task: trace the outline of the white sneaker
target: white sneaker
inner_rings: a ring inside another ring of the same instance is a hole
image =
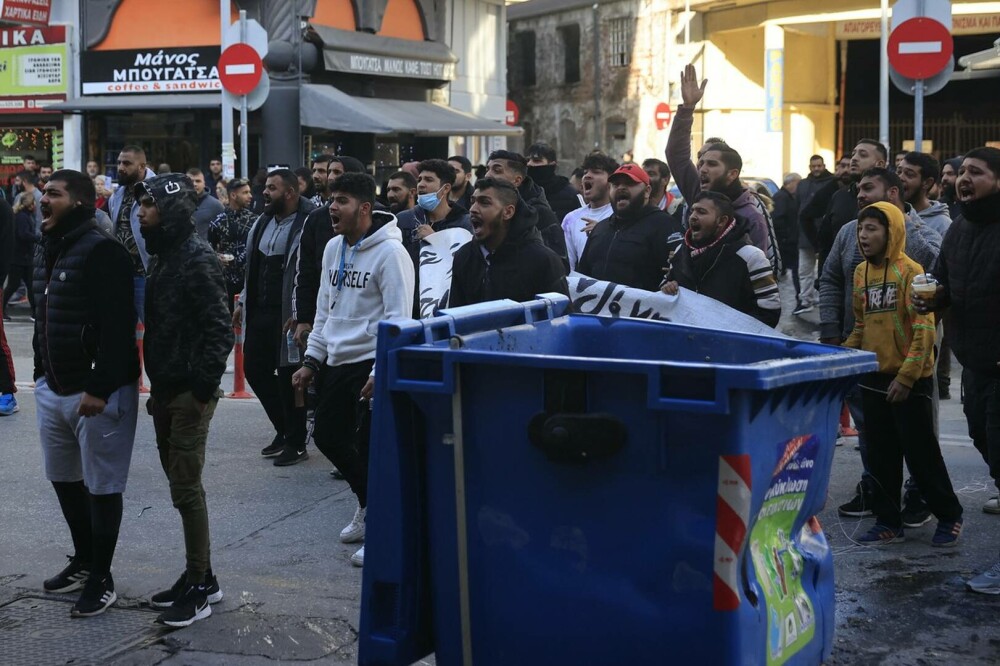
[[[1000,514],[1000,497],[993,497],[984,504],[982,508],[983,512],[990,514]]]
[[[996,595],[1000,594],[1000,562],[997,562],[987,571],[967,581],[967,588],[971,591],[985,594]]]
[[[365,527],[366,509],[359,506],[358,507],[351,522],[340,532],[340,540],[344,543],[353,543],[362,541],[365,536]]]
[[[359,567],[363,567],[364,561],[364,546],[363,546],[351,556],[351,563],[355,566]]]

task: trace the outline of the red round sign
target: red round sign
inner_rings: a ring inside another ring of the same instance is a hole
[[[512,100],[508,99],[506,102],[506,114],[505,118],[506,124],[512,126],[516,125],[519,120],[519,109],[516,103]]]
[[[252,47],[244,43],[237,43],[231,45],[222,52],[218,62],[218,69],[220,82],[225,90],[235,95],[246,95],[253,91],[257,86],[262,78],[263,66],[260,56]]]
[[[947,66],[953,54],[954,42],[949,29],[938,21],[924,17],[910,19],[898,25],[892,32],[888,41],[888,56],[890,64],[897,73],[907,78],[917,80],[930,78],[942,72]]]
[[[658,130],[664,130],[669,126],[672,116],[672,111],[669,104],[660,102],[656,107],[654,114],[655,123]]]

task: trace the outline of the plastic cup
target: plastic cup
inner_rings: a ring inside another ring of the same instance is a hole
[[[914,294],[924,299],[934,298],[939,284],[932,274],[926,274],[919,274],[915,276],[912,285],[912,290]]]

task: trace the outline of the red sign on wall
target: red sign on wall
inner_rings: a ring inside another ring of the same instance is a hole
[[[506,125],[515,126],[519,120],[519,109],[517,105],[514,101],[508,99],[506,103]]]
[[[672,116],[672,111],[669,104],[660,102],[655,108],[654,117],[657,130],[664,130],[669,126]]]
[[[49,23],[51,8],[51,0],[0,0],[0,22],[13,24],[46,27]]]

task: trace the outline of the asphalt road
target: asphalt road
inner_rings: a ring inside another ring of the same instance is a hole
[[[204,477],[211,519],[214,567],[226,596],[210,619],[189,628],[155,636],[161,641],[133,648],[102,664],[239,664],[249,666],[295,661],[325,664],[355,662],[361,574],[348,560],[356,547],[341,544],[336,535],[351,518],[356,504],[345,482],[331,479],[329,463],[312,447],[308,462],[289,468],[275,468],[258,453],[271,439],[270,427],[256,400],[223,400],[213,421]],[[941,403],[941,430],[944,456],[966,512],[965,531],[957,548],[944,550],[929,547],[933,524],[908,532],[906,544],[882,548],[861,547],[852,542],[872,521],[839,519],[835,507],[850,498],[860,473],[860,459],[850,439],[836,450],[827,507],[819,517],[836,555],[837,629],[832,664],[994,664],[1000,661],[1000,630],[995,619],[1000,598],[966,593],[963,581],[996,561],[1000,540],[1000,517],[983,514],[980,506],[993,495],[984,463],[967,438],[956,382],[955,399]],[[0,449],[6,456],[0,468],[0,487],[5,508],[0,514],[0,606],[24,597],[42,597],[41,581],[61,568],[71,545],[58,506],[42,470],[30,377],[30,325],[22,308],[13,310],[16,322],[5,324],[18,372],[20,413],[0,420]],[[141,613],[150,594],[171,585],[184,566],[180,524],[156,456],[150,419],[141,412],[114,572],[120,600],[117,608],[94,620],[70,621],[67,612],[48,627],[55,645],[79,640],[79,657],[91,653],[100,634],[92,629],[131,609]],[[815,337],[817,312],[800,317],[785,316],[781,330],[802,337]],[[4,627],[0,617],[0,631],[17,632],[16,626]],[[55,658],[37,663],[61,663]]]

